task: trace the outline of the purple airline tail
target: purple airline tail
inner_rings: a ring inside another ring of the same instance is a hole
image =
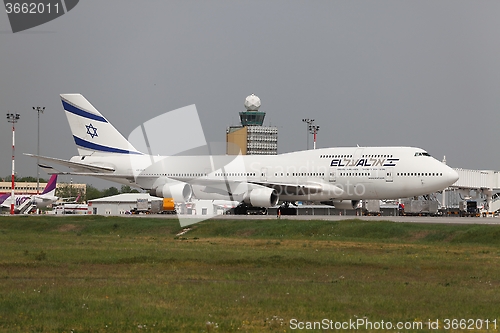
[[[50,192],[55,190],[56,188],[57,178],[57,174],[53,174],[49,180],[45,188],[41,194],[46,194]]]
[[[6,199],[10,197],[10,193],[7,193],[0,196],[0,204],[2,204]]]

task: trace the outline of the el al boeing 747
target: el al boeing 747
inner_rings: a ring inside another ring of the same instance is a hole
[[[172,197],[177,201],[188,201],[192,195],[199,199],[221,199],[236,201],[259,207],[273,207],[280,201],[295,201],[304,200],[331,204],[338,208],[353,208],[360,199],[395,199],[416,196],[441,191],[455,182],[458,178],[457,172],[431,156],[423,149],[411,147],[351,147],[327,148],[264,156],[260,155],[157,156],[139,151],[113,127],[109,121],[88,101],[81,94],[62,94],[61,99],[79,154],[67,160],[39,156],[41,160],[58,163],[72,169],[71,174],[93,176],[149,190],[152,195],[160,197]]]

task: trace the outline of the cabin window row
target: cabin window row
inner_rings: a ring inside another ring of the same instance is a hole
[[[325,175],[325,173],[316,173],[312,172],[314,173],[291,173],[291,176],[294,177],[312,176],[313,177],[315,176],[320,177]],[[281,177],[285,176],[285,173],[275,173],[274,176],[277,177]],[[286,173],[286,176],[289,177],[290,175],[290,173]]]
[[[215,175],[216,177],[225,176],[231,177],[232,176],[240,176],[249,177],[256,176],[256,173],[216,173]]]
[[[352,158],[352,155],[320,155],[320,158]]]
[[[198,177],[207,176],[207,174],[201,173],[190,173],[186,174],[150,174],[156,176],[179,177]],[[214,175],[218,177],[225,176],[238,176],[255,177],[257,173],[217,173]],[[397,176],[442,176],[442,173],[397,173]],[[319,177],[326,175],[323,173],[292,173],[292,177],[315,176]],[[371,176],[371,173],[351,173],[341,172],[338,176]],[[284,173],[275,173],[274,176],[284,176]],[[288,172],[286,175],[287,176],[291,175]],[[264,176],[264,174],[261,175]]]
[[[363,158],[391,158],[394,156],[392,155],[362,155]]]
[[[300,177],[303,176],[324,176],[324,173],[292,173],[292,176]],[[288,177],[288,174],[287,175]]]
[[[149,176],[158,176],[175,177],[198,177],[207,176],[207,174],[203,173],[177,173],[173,174],[142,174],[140,175]]]
[[[397,173],[397,176],[441,176],[444,174],[440,173]]]

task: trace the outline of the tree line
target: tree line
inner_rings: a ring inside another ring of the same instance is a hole
[[[81,202],[110,196],[125,193],[139,193],[138,189],[133,189],[127,185],[122,185],[119,191],[115,186],[100,190],[93,186],[88,184],[86,186],[86,193],[79,193],[80,189],[74,187],[70,184],[64,184],[56,189],[55,195],[61,198],[74,198],[69,200],[75,200],[79,196],[78,202]]]
[[[139,193],[138,189],[134,189],[127,185],[122,185],[120,189],[113,186],[106,189],[100,190],[93,186],[88,184],[86,186],[86,193],[80,193],[80,189],[71,185],[67,183],[60,184],[56,189],[55,195],[61,198],[68,198],[68,201],[75,200],[79,195],[78,202],[81,202],[100,198],[124,193]],[[29,182],[36,183],[38,178],[29,176],[25,177],[21,177],[15,176],[14,178],[15,182]],[[11,181],[11,175],[2,179],[0,177],[0,181],[9,182]],[[49,181],[41,177],[39,180],[40,183],[46,183]]]

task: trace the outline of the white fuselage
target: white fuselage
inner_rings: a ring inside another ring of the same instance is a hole
[[[256,184],[277,189],[280,200],[292,201],[299,200],[324,201],[329,200],[394,199],[427,194],[442,190],[455,182],[459,177],[454,170],[430,156],[423,149],[410,147],[347,147],[345,148],[329,148],[295,152],[277,155],[263,156],[259,155],[191,156],[173,156],[167,157],[144,155],[111,154],[107,156],[74,156],[71,161],[114,168],[109,177],[100,173],[99,177],[122,183],[135,185],[144,189],[150,189],[173,180],[190,184],[196,196],[205,199],[220,199],[215,192],[205,188],[234,189],[235,184]]]
[[[27,201],[29,201],[33,204],[40,208],[46,207],[50,204],[54,203],[58,198],[54,196],[40,195],[15,195],[14,205],[16,208],[20,206]],[[3,207],[10,207],[11,203],[11,196],[8,196],[0,205]]]

